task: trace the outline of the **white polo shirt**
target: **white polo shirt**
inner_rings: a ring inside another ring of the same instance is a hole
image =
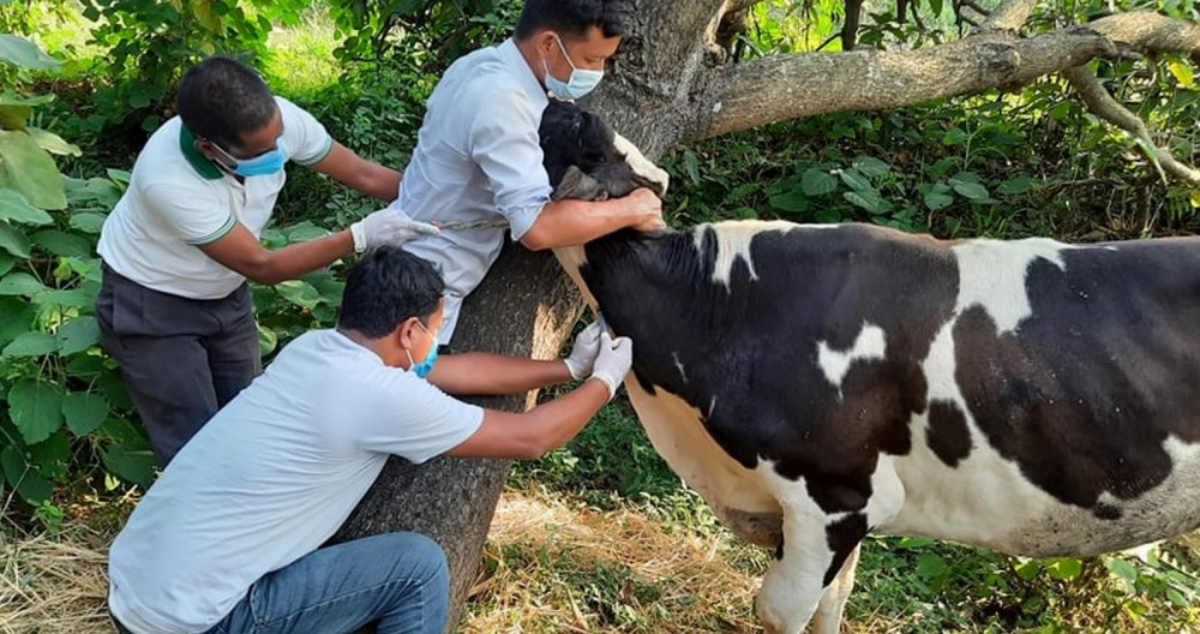
[[[219,299],[227,296],[244,282],[244,277],[209,258],[198,248],[227,235],[239,221],[257,238],[267,223],[286,178],[283,170],[273,175],[249,177],[240,182],[205,158],[194,146],[192,135],[175,116],[153,134],[135,162],[129,187],[105,221],[97,250],[107,265],[121,275],[147,288],[192,299]],[[305,166],[324,160],[334,142],[323,126],[310,114],[285,99],[276,97],[282,117],[287,159]]]
[[[513,240],[519,240],[535,221],[552,193],[539,142],[539,125],[549,98],[512,39],[498,46],[480,49],[460,58],[448,69],[430,97],[416,148],[401,183],[398,204],[409,216],[419,221],[485,222],[507,221]],[[450,229],[406,243],[406,249],[440,267],[446,284],[445,319],[440,334],[442,344],[451,341],[463,298],[478,286],[503,247],[504,227],[485,226],[467,229]]]
[[[474,434],[482,422],[484,410],[452,398],[407,370],[385,366],[378,355],[334,330],[308,332],[287,345],[274,362],[185,445],[140,502],[109,551],[110,611],[135,634],[188,634],[207,631],[228,614],[256,580],[315,550],[338,530],[378,476],[391,453],[418,463],[450,450]]]

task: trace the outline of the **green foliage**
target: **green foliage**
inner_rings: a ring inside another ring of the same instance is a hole
[[[329,0],[331,13],[338,27],[338,35],[346,37],[337,55],[344,61],[374,59],[399,55],[419,61],[426,72],[440,72],[458,57],[480,46],[498,42],[510,34],[523,4],[522,0],[455,0],[451,2],[436,0]]]

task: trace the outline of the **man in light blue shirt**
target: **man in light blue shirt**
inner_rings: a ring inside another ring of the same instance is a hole
[[[551,187],[543,165],[538,133],[548,91],[558,98],[577,99],[597,84],[608,59],[617,51],[630,7],[628,0],[527,0],[512,40],[468,54],[451,65],[432,94],[414,153],[400,184],[398,206],[414,220],[471,225],[408,242],[406,249],[440,266],[446,282],[445,322],[439,342],[448,344],[456,328],[461,301],[480,283],[502,248],[506,224],[513,238],[532,250],[578,245],[626,227],[646,231],[663,228],[660,199],[645,187],[624,198],[595,202],[572,200],[550,201]]]

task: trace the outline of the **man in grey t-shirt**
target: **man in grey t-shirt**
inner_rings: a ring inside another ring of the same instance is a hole
[[[272,632],[347,632],[374,621],[380,633],[444,631],[449,591],[445,557],[432,540],[408,533],[380,535],[317,550],[347,518],[393,453],[418,463],[440,454],[463,457],[534,458],[569,441],[614,394],[631,363],[631,342],[625,338],[614,339],[594,325],[580,334],[567,360],[543,361],[484,353],[437,356],[437,335],[444,321],[443,281],[431,264],[394,246],[373,250],[350,272],[337,329],[309,332],[287,346],[265,372],[214,416],[176,456],[145,496],[110,549],[110,610],[121,632],[148,634],[245,631],[251,624],[270,625]],[[586,379],[578,389],[521,414],[478,408],[446,394],[508,394],[573,380]]]

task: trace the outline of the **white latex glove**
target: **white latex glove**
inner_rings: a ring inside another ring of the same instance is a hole
[[[578,380],[588,376],[592,371],[593,365],[600,348],[600,340],[601,328],[599,322],[593,322],[576,336],[572,350],[569,356],[563,360],[567,367],[573,379]]]
[[[354,243],[355,252],[360,253],[369,249],[384,245],[398,245],[422,235],[431,235],[439,233],[439,229],[429,224],[412,220],[399,208],[389,207],[372,213],[362,220],[351,225],[350,229]]]
[[[632,362],[632,341],[627,337],[618,337],[614,339],[606,332],[602,332],[600,336],[600,349],[594,363],[591,379],[598,379],[604,382],[609,392],[609,401],[613,398],[618,386],[620,386],[629,370]]]

